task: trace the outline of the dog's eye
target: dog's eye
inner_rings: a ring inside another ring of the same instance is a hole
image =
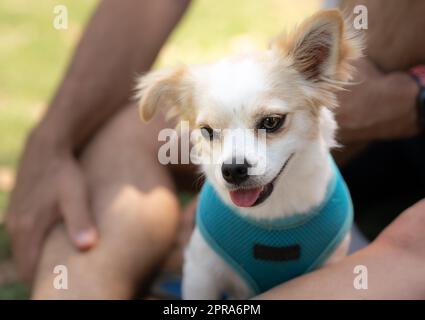
[[[213,139],[215,135],[214,136],[214,131],[211,127],[207,126],[205,126],[200,128],[202,134],[205,139],[211,140]]]
[[[258,126],[258,129],[263,129],[267,132],[269,133],[274,132],[283,126],[286,116],[277,115],[275,116],[270,116],[263,118],[260,122]]]

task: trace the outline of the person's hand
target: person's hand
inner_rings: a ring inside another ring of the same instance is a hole
[[[347,90],[338,93],[339,106],[336,116],[340,128],[339,139],[343,144],[357,142],[367,142],[372,140],[404,138],[413,136],[419,132],[417,117],[416,102],[418,87],[414,80],[405,72],[395,72],[383,74],[369,59],[365,58],[358,61],[355,66],[357,71],[353,80],[354,84],[346,87]]]
[[[44,134],[39,134],[36,130],[28,139],[18,172],[17,183],[12,193],[6,216],[6,225],[11,237],[14,257],[20,275],[26,282],[31,282],[44,240],[49,230],[55,222],[63,219],[71,239],[78,249],[88,249],[95,244],[97,236],[89,209],[86,186],[83,175],[78,163],[69,150],[55,146],[49,141],[53,140]]]

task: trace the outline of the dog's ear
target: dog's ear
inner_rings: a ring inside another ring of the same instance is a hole
[[[138,99],[139,113],[141,118],[145,121],[149,121],[153,116],[158,108],[168,108],[168,116],[180,116],[181,118],[185,118],[185,111],[190,105],[191,88],[187,74],[188,72],[186,67],[181,67],[176,69],[153,71],[148,73],[138,79],[136,97]]]
[[[344,20],[339,10],[333,9],[320,11],[303,22],[293,33],[288,36],[281,36],[275,39],[272,43],[272,49],[276,50],[288,57],[291,61],[294,68],[303,75],[305,79],[315,82],[326,81],[335,82],[345,82],[351,79],[351,70],[349,62],[361,56],[361,39]]]

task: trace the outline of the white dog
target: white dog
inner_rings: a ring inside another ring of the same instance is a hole
[[[193,129],[201,129],[200,141],[196,146],[207,180],[201,193],[197,217],[197,224],[185,254],[183,285],[184,299],[218,299],[225,293],[235,298],[248,298],[287,280],[345,256],[349,243],[349,229],[352,219],[352,208],[349,193],[329,153],[336,144],[334,137],[337,126],[332,110],[337,104],[335,92],[350,80],[352,71],[349,63],[361,55],[360,41],[349,29],[338,10],[325,10],[313,15],[288,36],[279,36],[273,41],[269,50],[251,55],[231,57],[212,64],[152,72],[141,78],[139,85],[140,111],[142,119],[149,120],[158,107],[172,107],[173,113],[188,121]]]

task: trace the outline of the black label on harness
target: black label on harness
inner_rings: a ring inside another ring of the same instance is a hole
[[[298,260],[300,257],[300,253],[301,249],[299,245],[295,245],[282,247],[273,247],[259,244],[255,244],[253,250],[254,248],[254,258],[259,260],[278,261],[283,261]]]

